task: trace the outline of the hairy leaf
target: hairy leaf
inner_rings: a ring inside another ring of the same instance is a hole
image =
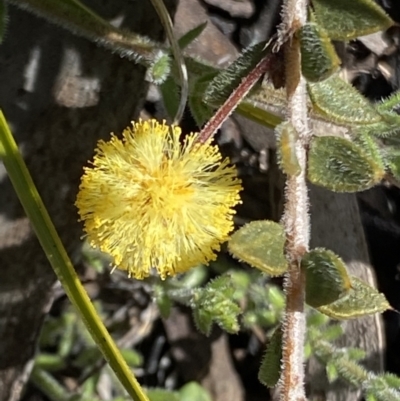
[[[353,141],[355,145],[361,149],[369,160],[373,160],[375,164],[375,171],[381,170],[384,175],[387,168],[387,164],[385,164],[383,156],[384,152],[382,149],[382,145],[377,143],[376,139],[367,133],[369,131],[364,129],[367,126],[361,126],[353,130]]]
[[[356,277],[351,277],[351,288],[348,294],[331,304],[322,306],[318,308],[319,311],[335,319],[341,320],[342,319],[350,319],[376,313],[381,313],[391,308],[384,295],[382,294],[376,289],[370,286]]]
[[[268,51],[265,49],[266,43],[262,42],[244,50],[242,54],[226,69],[220,72],[210,83],[204,95],[204,102],[214,106],[219,106],[225,102],[232,92],[241,82],[243,77],[245,77],[257,64],[266,53]]]
[[[321,82],[308,84],[308,90],[313,105],[316,111],[330,120],[338,123],[352,125],[357,124],[369,124],[376,123],[382,120],[381,116],[367,99],[362,96],[353,86],[335,75]]]
[[[327,378],[329,383],[333,383],[339,376],[339,374],[334,364],[328,362],[325,369],[326,370]]]
[[[372,0],[313,0],[312,4],[314,8],[316,20],[323,28],[331,39],[336,40],[349,40],[389,28],[393,23],[389,16]]]
[[[197,307],[193,308],[193,314],[194,322],[196,326],[196,328],[204,334],[204,335],[209,336],[211,331],[213,320],[211,315],[209,311],[202,308],[195,308]]]
[[[278,160],[280,166],[283,172],[288,175],[296,176],[300,174],[301,170],[297,157],[296,152],[296,142],[298,137],[297,133],[292,125],[288,122],[284,122],[276,127],[277,146]]]
[[[386,112],[389,111],[395,111],[400,109],[400,91],[396,91],[398,92],[395,92],[385,99],[381,100],[381,101],[377,106],[378,111]]]
[[[201,127],[213,114],[213,109],[204,102],[203,101],[203,95],[209,84],[209,83],[215,75],[215,73],[211,73],[202,76],[197,79],[196,78],[190,88],[189,99],[189,106],[192,114],[198,126]]]
[[[121,56],[140,63],[147,67],[155,62],[156,57],[159,61],[161,55],[166,54],[157,43],[153,42],[148,38],[130,32],[124,29],[117,28],[94,12],[79,0],[12,0],[13,4],[21,8],[25,9],[69,30],[75,34],[86,38],[117,53]]]
[[[385,172],[380,165],[372,159],[368,157],[362,149],[351,142],[343,138],[330,136],[324,137],[314,137],[311,143],[308,157],[308,178],[313,183],[336,192],[355,192],[367,189],[378,183],[383,177]]]
[[[340,60],[335,51],[330,39],[324,30],[315,23],[309,22],[302,26],[299,32],[301,47],[301,62],[302,72],[304,76],[308,81],[315,82],[321,81],[331,76],[334,72],[338,70],[340,64]]]
[[[390,373],[386,373],[382,375],[382,377],[389,386],[393,388],[398,389],[400,388],[400,377]]]
[[[377,108],[382,118],[379,122],[358,127],[357,131],[362,132],[374,137],[378,137],[385,138],[393,136],[399,133],[400,129],[400,116],[394,111],[382,111],[378,108]]]
[[[254,221],[244,226],[233,234],[228,244],[229,251],[234,257],[251,265],[272,276],[278,276],[284,274],[287,269],[287,262],[284,255],[285,236],[283,228],[280,224],[270,221]]]
[[[146,80],[157,85],[161,85],[170,74],[170,56],[166,53],[161,52],[156,53],[148,68],[146,72]]]
[[[258,377],[259,381],[263,384],[268,387],[274,387],[277,383],[279,379],[281,370],[282,348],[282,331],[280,326],[274,332],[267,347],[266,351],[262,359],[261,365],[259,370]]]
[[[351,284],[345,264],[334,252],[321,248],[317,248],[305,254],[301,262],[301,267],[305,270],[306,278],[306,303],[311,306],[316,308],[320,306],[329,304],[339,299],[349,291]]]
[[[242,311],[234,300],[233,294],[235,290],[229,275],[222,275],[209,283],[203,288],[199,288],[195,290],[191,301],[194,319],[197,326],[204,334],[209,335],[213,322],[217,323],[222,329],[230,333],[236,333],[239,329],[238,314]]]
[[[390,146],[385,148],[385,162],[386,162],[391,173],[397,180],[400,180],[400,150],[398,147],[394,147]]]

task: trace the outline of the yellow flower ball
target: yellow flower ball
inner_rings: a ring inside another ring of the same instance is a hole
[[[223,159],[216,145],[196,143],[197,134],[190,134],[180,143],[181,129],[176,126],[170,126],[152,120],[133,124],[133,128],[124,129],[122,140],[113,135],[109,142],[99,141],[91,167],[85,167],[76,204],[85,231],[91,245],[112,256],[114,265],[118,268],[127,271],[129,276],[139,279],[149,276],[152,268],[156,268],[161,278],[185,271],[194,266],[214,260],[222,242],[226,241],[233,227],[234,206],[240,202],[239,194],[241,183],[228,159]]]

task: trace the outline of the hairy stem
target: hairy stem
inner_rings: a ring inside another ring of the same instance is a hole
[[[301,66],[300,43],[298,38],[291,35],[306,22],[307,14],[307,0],[286,0],[283,9],[283,23],[281,27],[286,31],[280,33],[282,38],[288,35],[290,38],[285,45],[286,87],[288,104],[287,113],[287,120],[297,132],[296,153],[301,170],[300,174],[296,176],[288,176],[286,183],[285,206],[283,221],[287,238],[286,253],[289,263],[289,268],[284,283],[287,302],[283,326],[283,339],[282,372],[279,383],[280,397],[281,401],[305,401],[303,353],[306,324],[306,319],[304,309],[305,285],[305,278],[300,268],[300,260],[309,247],[310,224],[308,191],[306,181],[306,153],[311,134],[308,125],[307,96],[306,83],[301,74]]]

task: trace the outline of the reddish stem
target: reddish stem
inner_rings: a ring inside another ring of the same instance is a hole
[[[249,74],[243,78],[241,83],[238,86],[231,94],[221,107],[217,111],[213,116],[205,125],[200,132],[197,141],[201,143],[207,142],[216,132],[221,126],[226,119],[227,119],[256,83],[269,69],[271,61],[271,54],[268,54],[263,57]]]

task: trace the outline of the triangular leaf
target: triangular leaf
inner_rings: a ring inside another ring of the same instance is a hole
[[[339,299],[349,291],[351,285],[345,264],[334,252],[321,248],[317,248],[305,254],[301,261],[301,267],[305,270],[306,278],[306,303],[311,306],[316,308],[320,306],[329,304]]]
[[[296,142],[298,137],[297,133],[292,125],[288,122],[283,122],[276,127],[275,132],[276,130],[277,145],[278,161],[281,168],[284,173],[288,175],[296,176],[300,174],[301,169],[296,153]]]
[[[219,106],[225,102],[232,92],[241,82],[243,77],[245,77],[257,64],[266,53],[265,42],[261,42],[249,48],[245,49],[239,57],[226,69],[220,72],[211,82],[205,93],[204,100],[205,103],[215,106]]]
[[[180,38],[179,37],[178,43],[180,48],[183,49],[186,47],[196,39],[203,31],[206,27],[208,22],[204,22],[195,27],[187,32]]]
[[[331,136],[313,138],[310,146],[308,162],[308,178],[313,183],[336,192],[353,192],[365,190],[380,182],[385,173],[381,166],[371,158],[367,157],[364,151],[350,141],[343,138]]]
[[[342,124],[354,125],[355,124],[371,124],[381,121],[382,117],[375,109],[371,103],[365,98],[350,84],[341,79],[335,75],[321,82],[308,84],[308,89],[311,100],[315,110],[320,114],[330,120]]]
[[[268,387],[274,387],[277,383],[279,379],[281,370],[282,348],[282,331],[280,326],[274,332],[267,347],[266,351],[262,359],[262,362],[259,370],[258,377],[259,381],[263,384]]]
[[[352,39],[379,31],[388,29],[393,23],[389,16],[372,0],[313,0],[313,5],[317,22],[321,25],[331,39],[336,40],[348,40]]]
[[[332,304],[319,307],[318,310],[323,313],[332,318],[340,320],[343,319],[350,319],[376,313],[381,313],[391,308],[384,295],[382,294],[376,289],[355,277],[351,277],[352,288],[350,289],[349,293]]]
[[[272,276],[276,276],[283,275],[287,269],[287,261],[284,255],[285,236],[283,228],[280,224],[270,221],[254,221],[244,226],[233,234],[228,244],[229,252],[236,258],[246,262],[251,265]]]
[[[301,46],[301,60],[302,72],[307,81],[316,82],[326,79],[339,69],[340,60],[336,53],[334,48],[328,36],[324,30],[315,23],[310,22],[303,25],[300,29],[299,34]]]

